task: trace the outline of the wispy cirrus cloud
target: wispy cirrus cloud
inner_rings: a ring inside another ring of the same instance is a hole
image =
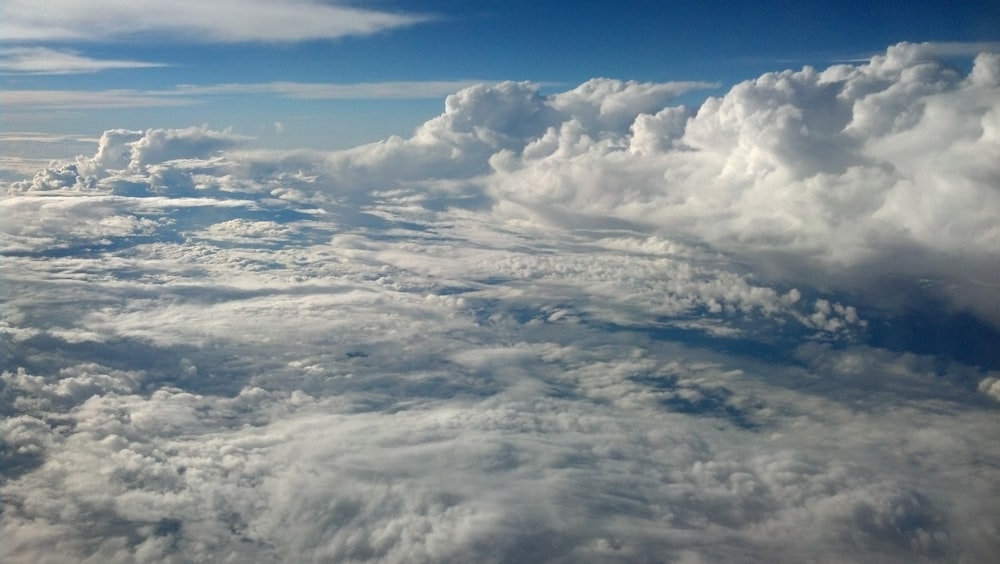
[[[8,113],[12,111],[108,109],[180,106],[198,103],[195,99],[169,95],[163,91],[148,91],[129,89],[111,89],[98,91],[76,90],[5,90],[0,93],[0,101]]]
[[[60,50],[43,47],[9,47],[0,56],[0,71],[14,73],[41,74],[65,74],[88,73],[116,69],[129,69],[163,67],[169,65],[162,63],[148,62],[132,60],[114,60],[93,58],[70,50]]]
[[[482,80],[454,80],[452,81],[398,81],[351,83],[310,83],[281,81],[262,83],[235,83],[208,85],[178,85],[173,93],[184,95],[273,95],[285,98],[303,99],[412,99],[444,97],[458,90],[482,83]]]
[[[202,2],[195,0],[136,1],[112,0],[103,2],[98,6],[67,0],[47,0],[43,2],[12,0],[3,3],[0,13],[0,33],[9,41],[101,41],[154,36],[200,43],[267,42],[291,42],[372,34],[382,31],[416,24],[428,20],[430,16],[365,9],[350,5],[312,0],[291,0],[283,2],[269,2],[265,0],[224,0],[213,2]]]
[[[97,90],[5,90],[0,93],[0,103],[9,110],[111,109],[116,108],[164,107],[196,104],[218,96],[247,95],[273,96],[282,98],[319,100],[380,99],[419,99],[442,98],[449,94],[481,82],[470,80],[450,81],[410,81],[347,83],[306,83],[294,82],[236,83],[209,85],[179,85],[171,89],[155,90],[121,89]]]

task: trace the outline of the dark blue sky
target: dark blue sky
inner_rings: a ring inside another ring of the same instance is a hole
[[[469,76],[581,81],[597,75],[647,80],[698,79],[743,79],[748,68],[772,69],[783,61],[829,62],[831,58],[868,55],[899,41],[983,41],[1000,39],[1000,4],[993,2],[854,2],[802,3],[769,1],[741,3],[715,0],[700,2],[613,2],[589,0],[569,3],[548,1],[502,3],[486,8],[479,2],[450,1],[425,3],[430,12],[448,14],[444,20],[403,30],[373,40],[347,41],[335,48],[352,60],[362,59],[377,44],[379,51],[371,60],[377,67],[365,70],[412,78]]]

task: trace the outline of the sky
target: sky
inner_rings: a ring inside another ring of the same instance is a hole
[[[812,6],[648,3],[359,2],[147,1],[0,3],[0,559],[10,563],[263,562],[987,562],[1000,552],[1000,29],[996,3],[889,3]]]
[[[691,94],[693,101],[769,70],[868,57],[895,42],[994,42],[1000,40],[1000,11],[995,2],[848,2],[794,6],[770,1],[742,5],[729,2],[636,2],[621,6],[605,2],[513,2],[494,5],[468,1],[343,3],[300,0],[292,2],[240,1],[204,3],[187,0],[163,2],[99,2],[100,10],[68,0],[43,2],[11,1],[2,6],[0,71],[3,78],[3,131],[88,135],[115,127],[184,127],[195,124],[234,129],[272,147],[345,148],[395,135],[405,136],[439,111],[443,97],[473,82],[508,80],[537,82],[556,92],[594,77],[647,81],[685,80],[716,84]]]

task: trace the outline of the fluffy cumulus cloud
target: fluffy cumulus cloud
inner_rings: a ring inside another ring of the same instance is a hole
[[[997,136],[999,56],[980,54],[968,76],[927,57],[922,46],[902,44],[864,65],[771,73],[735,86],[725,96],[710,99],[696,110],[672,107],[637,116],[630,135],[615,135],[605,128],[595,128],[586,114],[552,125],[547,134],[522,148],[493,155],[494,173],[485,182],[500,199],[519,203],[509,214],[538,218],[558,210],[578,216],[615,217],[676,234],[686,234],[758,260],[777,276],[820,274],[846,286],[900,272],[934,279],[954,299],[1000,323],[1000,311],[988,295],[997,288],[979,288],[976,283],[1000,278],[996,250],[1000,245],[1000,193],[995,190],[1000,172],[994,155],[1000,153]]]
[[[997,300],[1000,56],[982,53],[964,74],[938,61],[935,46],[900,44],[863,63],[765,74],[695,108],[672,105],[675,96],[706,84],[593,81],[550,96],[528,83],[477,84],[447,97],[445,110],[411,135],[335,153],[249,151],[234,133],[204,128],[106,131],[93,156],[51,164],[27,180],[9,184],[0,203],[2,268],[2,549],[4,562],[302,562],[987,561],[1000,550],[1000,465]]]

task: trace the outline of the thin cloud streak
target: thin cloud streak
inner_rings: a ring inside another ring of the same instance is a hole
[[[0,92],[0,102],[8,114],[13,110],[39,111],[50,110],[75,110],[167,107],[197,104],[200,101],[176,96],[170,96],[161,91],[147,91],[123,89],[96,91],[64,90],[7,90]]]
[[[480,80],[457,80],[453,81],[406,81],[372,82],[346,84],[342,83],[305,83],[284,81],[263,83],[235,83],[211,85],[181,85],[176,88],[175,93],[186,95],[275,95],[283,98],[300,99],[413,99],[442,98],[454,92],[484,82]]]
[[[280,82],[248,84],[239,83],[201,86],[182,85],[166,90],[145,90],[119,89],[95,91],[77,90],[5,90],[0,93],[0,102],[9,111],[13,109],[33,110],[56,109],[98,109],[152,107],[167,107],[202,103],[215,96],[246,95],[273,95],[281,98],[322,100],[403,99],[423,99],[442,98],[452,93],[481,82],[470,80],[454,81],[410,81],[357,83],[353,84]]]
[[[41,8],[38,2],[10,0],[0,8],[0,33],[9,41],[21,42],[40,41],[106,41],[110,39],[123,39],[161,37],[170,42],[181,41],[198,43],[273,42],[292,42],[366,35],[428,21],[430,16],[385,12],[310,0],[294,0],[278,3],[261,0],[224,0],[216,2],[203,2],[195,0],[135,1],[113,0],[102,2],[99,7],[70,0],[48,0]]]
[[[59,50],[42,47],[13,47],[5,50],[0,56],[0,71],[14,73],[39,74],[67,74],[90,73],[115,69],[125,69],[152,68],[170,66],[166,64],[131,60],[115,60],[97,59],[82,55],[74,51]]]

